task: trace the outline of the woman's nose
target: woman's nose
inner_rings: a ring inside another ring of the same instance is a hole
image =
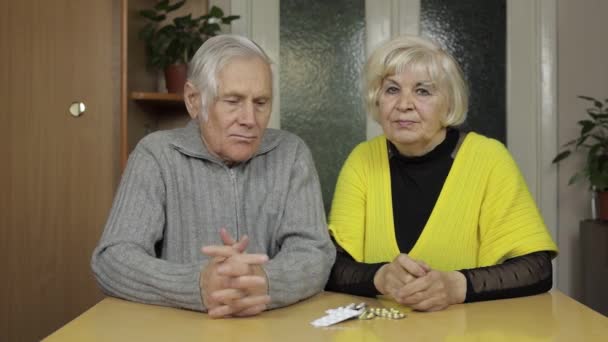
[[[398,100],[397,107],[398,110],[403,111],[407,111],[412,109],[413,107],[413,99],[410,93],[406,92],[402,94]]]

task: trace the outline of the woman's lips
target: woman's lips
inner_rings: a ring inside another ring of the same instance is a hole
[[[405,128],[410,127],[417,123],[416,121],[412,120],[397,120],[393,122],[397,125],[397,126]]]

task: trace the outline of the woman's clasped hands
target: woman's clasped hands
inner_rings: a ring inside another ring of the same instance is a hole
[[[457,271],[445,272],[432,269],[424,262],[412,259],[406,254],[400,254],[391,262],[381,267],[374,276],[374,284],[380,293],[387,295],[397,302],[419,311],[439,311],[450,305],[464,302],[466,293],[466,280],[463,274]]]

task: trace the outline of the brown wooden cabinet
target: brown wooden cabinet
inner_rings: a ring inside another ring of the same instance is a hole
[[[580,227],[580,241],[582,266],[583,288],[582,302],[586,305],[608,317],[608,222],[596,220],[586,220],[581,222]]]
[[[159,91],[159,73],[147,68],[143,41],[138,38],[138,33],[145,23],[144,19],[137,14],[139,10],[152,7],[156,2],[155,0],[122,0],[121,20],[122,24],[121,85],[122,83],[121,104],[120,157],[122,166],[124,169],[128,155],[143,136],[153,131],[172,128],[184,125],[189,119],[180,95],[166,93],[163,89]],[[174,13],[178,16],[189,12],[198,15],[208,12],[208,0],[189,0],[184,6]]]

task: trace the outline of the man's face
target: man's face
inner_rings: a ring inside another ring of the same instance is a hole
[[[259,148],[264,131],[268,124],[272,106],[272,84],[270,67],[260,58],[233,58],[218,74],[218,93],[216,98],[210,105],[208,109],[208,117],[206,121],[201,121],[200,128],[203,141],[210,152],[230,165],[250,159]]]

